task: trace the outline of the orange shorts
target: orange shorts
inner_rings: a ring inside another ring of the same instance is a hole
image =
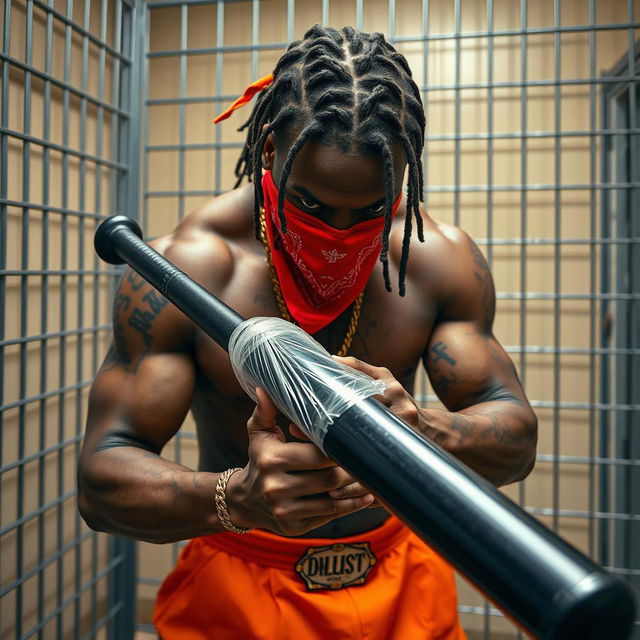
[[[261,531],[240,535],[226,532],[194,539],[183,549],[176,567],[163,583],[158,593],[154,622],[162,640],[460,640],[466,638],[458,619],[454,573],[450,566],[394,517],[390,517],[382,526],[364,534],[338,540],[322,538],[288,538]]]

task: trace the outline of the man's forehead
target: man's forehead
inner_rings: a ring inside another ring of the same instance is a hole
[[[288,183],[304,184],[308,189],[310,183],[315,185],[320,189],[332,189],[346,194],[353,193],[368,193],[379,192],[384,195],[385,176],[384,163],[381,155],[364,154],[353,148],[344,153],[336,146],[330,146],[313,140],[306,143],[297,155],[293,164]],[[404,155],[399,147],[393,151],[395,180],[396,184],[402,181],[405,164]],[[284,157],[279,160],[284,164]]]

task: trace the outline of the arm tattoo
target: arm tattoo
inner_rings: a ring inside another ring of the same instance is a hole
[[[467,439],[472,434],[474,429],[472,420],[460,414],[452,414],[451,429],[459,434],[460,438],[460,443]]]
[[[113,342],[106,357],[102,367],[102,371],[107,371],[112,369],[120,364],[126,367],[131,364],[132,359],[127,349],[123,326],[120,322],[120,314],[126,312],[131,304],[131,297],[118,292],[114,300],[113,317]]]
[[[448,347],[445,343],[441,341],[434,344],[430,349],[435,355],[435,359],[432,355],[431,361],[434,365],[439,360],[443,360],[449,364],[454,368],[458,362],[451,357],[447,352]]]
[[[147,304],[148,308],[142,309],[137,308],[133,309],[132,314],[129,319],[128,324],[141,334],[146,347],[150,350],[153,342],[153,337],[150,332],[153,321],[161,312],[164,307],[168,304],[168,300],[159,294],[152,288],[148,293],[143,296],[142,300]]]
[[[168,300],[158,293],[155,289],[151,289],[148,293],[143,296],[143,300],[148,304],[154,314],[158,315],[164,307],[168,304]]]
[[[488,418],[488,426],[481,432],[480,437],[484,440],[492,438],[499,444],[510,445],[508,444],[517,445],[522,444],[525,439],[522,435],[515,433],[502,424],[503,421],[499,415],[494,414],[486,417]]]
[[[178,503],[182,496],[183,491],[177,478],[175,473],[172,473],[171,476],[172,503],[174,505]]]
[[[146,284],[146,281],[134,271],[130,268],[126,273],[126,279],[129,283],[132,290],[136,291]]]
[[[485,259],[476,245],[471,242],[471,247],[475,269],[474,270],[474,276],[480,285],[482,294],[482,308],[484,312],[485,320],[484,328],[485,332],[490,332],[495,312],[495,291],[491,274]]]
[[[168,301],[132,270],[128,270],[122,278],[128,283],[132,291],[137,291],[147,284],[150,288],[142,297],[143,305],[132,307],[131,296],[125,295],[120,288],[114,300],[113,325],[113,343],[106,357],[102,367],[103,371],[111,370],[117,366],[121,366],[130,371],[135,371],[144,357],[151,351],[153,344],[153,336],[151,332],[153,322],[160,314]],[[126,324],[137,332],[143,340],[144,346],[143,350],[134,363],[132,356],[128,350],[125,329],[120,319],[129,313]]]
[[[449,346],[442,341],[438,341],[435,345],[429,347],[430,378],[434,390],[439,397],[445,399],[452,387],[462,382],[453,368],[457,365],[457,361],[447,352]]]
[[[435,345],[430,347],[430,351],[436,356],[434,358],[432,355],[432,363],[434,364],[441,359],[445,360],[449,364],[453,366],[457,365],[457,361],[455,360],[448,354],[446,352],[448,348],[444,342],[440,341]]]
[[[436,394],[440,397],[445,398],[448,394],[452,387],[458,385],[461,381],[454,372],[448,376],[440,372],[437,378],[432,379],[432,385]]]
[[[151,349],[153,341],[153,337],[150,332],[153,320],[156,316],[151,312],[142,310],[138,308],[134,308],[128,322],[129,326],[133,327],[141,335],[147,350]]]

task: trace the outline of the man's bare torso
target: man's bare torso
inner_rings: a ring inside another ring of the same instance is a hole
[[[252,219],[253,201],[252,187],[248,186],[217,199],[188,217],[171,237],[158,240],[155,245],[199,283],[212,291],[244,317],[279,315],[263,247],[255,238]],[[415,375],[436,318],[436,298],[429,299],[429,291],[412,280],[410,272],[406,282],[406,296],[402,298],[397,294],[397,262],[393,255],[399,255],[403,229],[404,203],[400,208],[390,237],[392,294],[384,290],[381,266],[377,265],[366,287],[360,321],[349,354],[374,365],[387,367],[409,392],[413,391]],[[191,408],[197,427],[201,471],[220,471],[231,466],[245,466],[248,442],[246,424],[255,405],[246,395],[234,375],[227,353],[196,327],[193,340],[193,354],[197,364],[195,391]],[[377,525],[385,519],[386,511],[374,507],[334,521],[307,535],[332,537],[357,533]],[[313,337],[332,353],[336,353],[342,345],[351,314],[350,308]],[[279,422],[289,440],[288,420],[281,415]],[[217,274],[222,268],[229,273],[221,285]],[[427,237],[435,226],[425,215]],[[220,267],[221,253],[225,253],[224,267]],[[210,239],[211,251],[206,250]]]

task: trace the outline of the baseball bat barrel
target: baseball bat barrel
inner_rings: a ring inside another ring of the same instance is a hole
[[[369,398],[357,402],[329,425],[322,441],[324,451],[378,495],[417,535],[442,555],[486,595],[529,635],[542,640],[625,640],[630,637],[635,617],[635,600],[630,587],[619,578],[606,571],[527,513],[488,482],[436,444],[420,436],[375,399]],[[224,348],[228,349],[230,334],[244,319],[143,242],[136,223],[125,216],[115,216],[103,222],[96,232],[95,245],[100,258],[115,264],[126,262]],[[263,384],[267,392],[275,392],[272,378]],[[326,376],[326,368],[318,366],[317,377]],[[350,393],[335,383],[335,393]]]
[[[323,442],[324,452],[375,491],[414,532],[443,556],[532,637],[548,640],[606,640],[610,638],[629,639],[635,616],[634,597],[628,585],[596,564],[517,505],[487,481],[433,442],[424,439],[374,399],[367,399],[350,408],[329,427]]]

